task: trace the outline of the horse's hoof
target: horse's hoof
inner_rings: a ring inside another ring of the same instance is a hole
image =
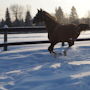
[[[55,57],[58,55],[54,52],[51,52],[51,55]]]
[[[51,52],[51,55],[56,55],[56,53],[55,52]]]

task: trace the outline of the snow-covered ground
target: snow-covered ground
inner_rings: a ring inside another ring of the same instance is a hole
[[[8,47],[8,51],[4,52],[1,50],[4,48],[0,48],[0,90],[90,90],[90,41],[82,41],[78,42],[75,42],[75,44],[68,52],[67,56],[59,56],[56,58],[49,54],[48,50],[47,49],[49,45],[50,44],[44,44],[28,45],[12,46]],[[62,48],[60,46],[60,44],[59,44],[55,46],[55,51],[60,52],[62,51]],[[87,34],[86,37],[90,35],[90,34]],[[24,37],[23,35],[22,39]]]
[[[30,33],[26,34],[8,34],[8,42],[16,42],[29,41],[37,41],[44,40],[48,40],[47,35],[47,33]],[[90,38],[90,31],[84,31],[84,33],[83,31],[79,37],[80,38]],[[3,38],[4,38],[3,34],[0,34],[0,43],[3,43]]]

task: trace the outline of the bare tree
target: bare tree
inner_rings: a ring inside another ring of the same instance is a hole
[[[90,11],[88,11],[87,19],[88,18],[90,18]]]
[[[23,8],[24,10],[23,6],[21,6],[17,4],[16,5],[12,5],[10,8],[14,17],[15,20],[21,20],[23,17]]]
[[[85,20],[85,23],[90,25],[90,11],[88,11],[88,14]]]

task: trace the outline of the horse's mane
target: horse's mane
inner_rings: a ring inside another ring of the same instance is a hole
[[[55,17],[51,15],[45,11],[43,11],[45,14],[46,15],[51,19],[56,22],[57,22]]]

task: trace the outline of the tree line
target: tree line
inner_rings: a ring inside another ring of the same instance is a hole
[[[32,26],[32,17],[29,9],[25,10],[27,11],[25,13],[24,10],[23,6],[16,5],[12,5],[12,6],[9,7],[11,8],[6,8],[5,14],[5,18],[3,20],[3,17],[0,23],[0,27],[4,27],[2,26],[7,25],[10,27],[15,27],[28,26]]]
[[[13,5],[11,6],[9,7],[11,8],[6,8],[5,14],[5,18],[0,21],[0,27],[4,27],[2,26],[7,25],[10,27],[17,27],[28,26],[32,26],[33,25],[32,21],[33,23],[33,18],[32,18],[30,10],[28,8],[26,12],[23,12],[24,9],[23,6],[17,5]],[[65,14],[60,6],[59,7],[55,9],[55,13],[53,15],[60,24],[68,24],[73,23],[74,24],[85,23],[90,25],[90,14],[89,12],[88,17],[84,18],[82,18],[80,19],[77,12],[76,8],[73,6],[72,6],[70,14],[68,15]],[[39,23],[36,25],[45,25],[43,23]]]
[[[89,24],[90,26],[90,13],[89,11],[87,17],[83,18],[85,17],[81,18],[79,18],[79,16],[75,7],[73,6],[72,5],[71,11],[69,15],[66,14],[66,16],[61,7],[56,8],[55,11],[55,16],[57,20],[60,24],[72,24],[70,23],[77,24],[82,23]]]

